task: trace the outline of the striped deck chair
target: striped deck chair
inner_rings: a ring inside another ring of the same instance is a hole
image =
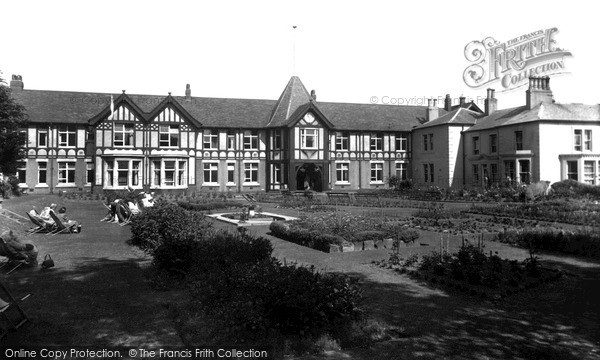
[[[32,215],[28,212],[26,213],[30,220],[36,227],[28,230],[26,235],[45,232],[43,233],[50,233],[54,231],[55,229],[53,225],[45,222],[45,221],[40,218],[37,217]]]
[[[74,223],[69,225],[65,225],[52,209],[50,212],[51,217],[54,221],[56,226],[56,230],[52,233],[52,236],[62,233],[66,232],[70,233],[73,232],[74,228],[77,225]]]

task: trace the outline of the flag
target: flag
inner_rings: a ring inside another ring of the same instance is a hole
[[[110,114],[108,118],[108,120],[113,120],[114,110],[114,106],[113,95],[111,94],[110,110]]]

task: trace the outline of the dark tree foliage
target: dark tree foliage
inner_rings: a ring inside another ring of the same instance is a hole
[[[24,146],[26,139],[26,133],[19,131],[27,128],[27,117],[24,107],[16,102],[11,96],[11,89],[7,86],[5,81],[0,76],[0,172],[6,174],[14,174],[17,169],[17,164],[20,159],[24,158]]]

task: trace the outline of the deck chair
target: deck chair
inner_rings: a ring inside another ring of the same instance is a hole
[[[119,224],[120,226],[124,226],[130,223],[133,214],[131,210],[127,204],[122,201],[117,204],[116,210],[116,214],[119,220]]]
[[[18,252],[7,244],[4,240],[0,238],[0,253],[7,259],[0,265],[0,269],[4,275],[9,275],[20,267],[28,262],[27,256],[23,254]]]
[[[58,234],[68,232],[72,232],[76,224],[65,225],[52,209],[50,213],[51,218],[53,219],[56,226],[56,230],[50,236],[54,236]]]
[[[20,328],[29,321],[28,317],[19,304],[21,302],[29,298],[32,294],[27,294],[19,299],[15,299],[5,286],[0,281],[0,338],[3,338],[12,332],[16,332]]]
[[[33,216],[28,212],[27,211],[27,216],[28,216],[30,220],[36,227],[28,230],[26,235],[27,235],[44,232],[46,233],[50,233],[54,231],[54,228],[52,224],[47,223],[43,220],[34,216]]]

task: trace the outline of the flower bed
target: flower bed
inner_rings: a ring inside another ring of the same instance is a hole
[[[522,262],[506,260],[491,254],[487,257],[482,248],[471,245],[466,245],[461,248],[458,253],[452,254],[434,252],[429,255],[425,255],[419,260],[416,254],[405,260],[393,253],[388,261],[380,262],[379,265],[394,269],[401,273],[405,273],[414,278],[422,279],[434,285],[465,292],[470,295],[496,300],[540,285],[547,282],[556,280],[562,276],[561,272],[541,267],[536,257],[534,255]]]
[[[398,222],[385,221],[385,219],[360,216],[337,212],[319,216],[306,216],[298,220],[286,222],[273,222],[270,227],[272,234],[285,240],[326,252],[337,251],[351,251],[375,248],[377,243],[379,247],[391,247],[394,241],[402,241],[406,243],[413,243],[420,236],[415,230],[409,229]],[[368,240],[369,244],[365,245]]]

